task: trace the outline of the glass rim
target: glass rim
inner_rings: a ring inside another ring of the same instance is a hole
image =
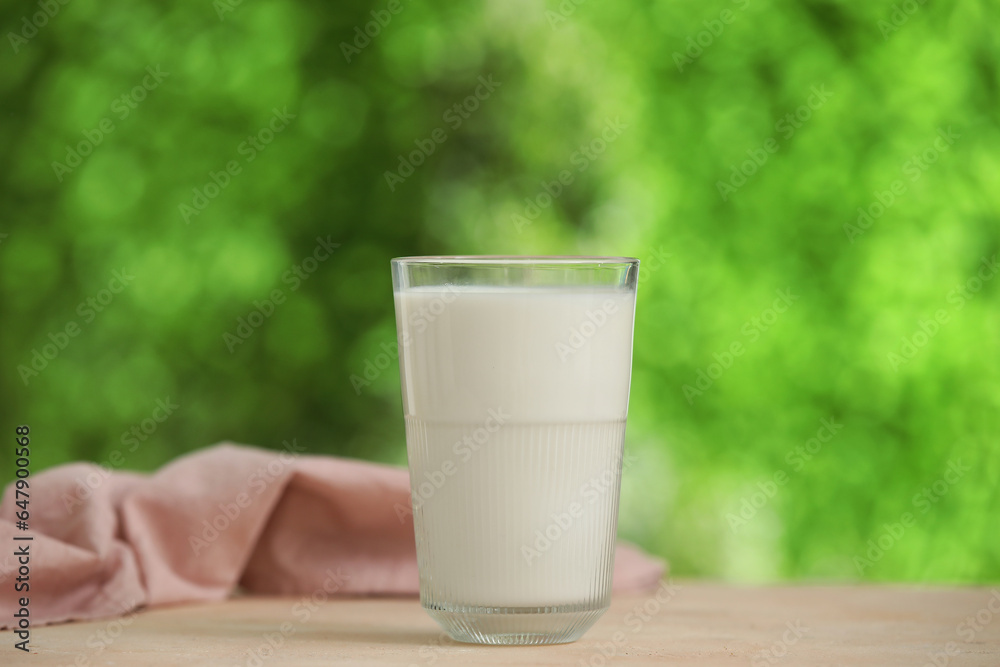
[[[397,264],[452,265],[515,266],[548,265],[570,266],[638,265],[639,259],[632,257],[619,256],[525,255],[439,255],[435,256],[409,256],[393,258],[390,262]]]

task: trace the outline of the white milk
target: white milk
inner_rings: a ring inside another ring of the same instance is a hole
[[[399,326],[401,379],[423,605],[444,610],[489,607],[519,608],[593,603],[608,598],[616,528],[620,470],[630,380],[634,294],[614,288],[410,288],[394,295]]]

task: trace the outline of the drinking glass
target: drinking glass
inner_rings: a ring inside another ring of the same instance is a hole
[[[457,641],[496,644],[542,644],[575,641],[603,614],[610,602],[623,448],[629,391],[638,260],[624,257],[437,256],[396,258],[391,261],[398,338],[402,394],[422,606]]]

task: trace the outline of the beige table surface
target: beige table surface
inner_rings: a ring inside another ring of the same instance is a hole
[[[14,635],[0,632],[0,665],[120,665],[124,667],[151,665],[243,665],[247,666],[361,664],[396,665],[622,665],[817,665],[1000,666],[1000,591],[986,588],[918,588],[898,586],[830,587],[808,586],[752,588],[697,582],[680,582],[659,592],[660,601],[650,595],[615,597],[611,609],[578,643],[533,647],[500,647],[457,644],[446,638],[414,599],[336,599],[310,609],[297,598],[239,598],[225,602],[156,609],[120,619],[33,628],[31,654],[13,650]]]

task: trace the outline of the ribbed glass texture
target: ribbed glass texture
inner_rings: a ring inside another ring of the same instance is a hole
[[[615,258],[601,259],[529,258],[417,258],[393,261],[405,421],[422,605],[458,641],[500,644],[540,644],[572,641],[580,637],[607,608],[610,596],[628,396],[637,262]],[[502,265],[513,260],[517,265],[508,272]],[[448,262],[468,262],[457,270]]]
[[[570,424],[516,424],[497,430],[479,451],[469,450],[467,461],[455,457],[457,471],[449,478],[434,477],[453,454],[453,445],[476,432],[480,425],[432,424],[413,418],[407,420],[408,451],[414,487],[414,520],[423,605],[460,640],[494,643],[538,643],[575,640],[607,607],[610,596],[624,430],[624,421]]]

